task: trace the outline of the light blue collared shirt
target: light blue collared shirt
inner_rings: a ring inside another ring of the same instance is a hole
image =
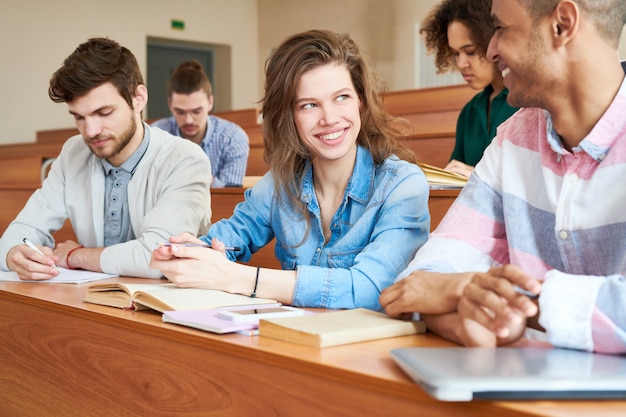
[[[101,160],[105,175],[104,225],[104,245],[105,247],[135,239],[135,234],[131,227],[127,189],[128,185],[137,166],[148,148],[150,138],[149,129],[144,128],[144,137],[138,149],[123,163],[118,167],[113,166],[105,158]]]
[[[406,266],[420,246],[426,241],[430,226],[428,207],[429,188],[425,176],[417,165],[393,157],[376,167],[368,149],[359,147],[352,176],[347,186],[342,203],[331,221],[332,237],[325,244],[319,207],[314,190],[312,164],[306,166],[300,200],[306,204],[311,226],[307,233],[307,220],[302,218],[290,204],[284,195],[278,196],[270,171],[251,189],[245,191],[245,201],[237,205],[232,217],[215,223],[203,240],[209,243],[214,236],[228,245],[242,247],[240,252],[227,252],[231,260],[248,261],[252,254],[276,237],[275,253],[284,270],[297,270],[297,280],[292,304],[300,307],[345,308],[363,307],[376,310],[381,310],[378,298],[382,289],[392,284],[394,279]]]
[[[213,115],[207,115],[207,129],[204,137],[199,145],[210,159],[213,178],[212,188],[237,186],[241,187],[246,172],[249,153],[250,152],[249,139],[246,133],[239,125]],[[174,116],[155,121],[152,125],[168,132],[173,135],[181,137],[183,136]]]

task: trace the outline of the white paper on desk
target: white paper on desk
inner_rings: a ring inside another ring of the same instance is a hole
[[[59,283],[79,284],[116,277],[119,275],[102,273],[84,270],[73,270],[59,267],[61,273],[52,279],[39,281],[24,281],[20,280],[16,272],[12,271],[0,271],[0,281],[22,282],[43,283],[48,283],[52,284]]]

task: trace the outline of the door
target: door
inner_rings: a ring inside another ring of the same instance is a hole
[[[230,104],[230,92],[228,86],[220,85],[215,78],[215,48],[211,45],[207,45],[165,40],[147,40],[147,73],[146,80],[149,96],[147,111],[145,118],[149,120],[171,116],[167,103],[167,84],[172,73],[180,63],[193,59],[198,60],[203,66],[212,84],[215,101],[214,110],[227,110],[224,107],[226,103]]]

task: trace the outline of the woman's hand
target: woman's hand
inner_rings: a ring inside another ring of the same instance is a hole
[[[218,289],[231,292],[237,292],[234,285],[237,281],[230,278],[235,274],[236,264],[226,258],[223,243],[214,238],[210,247],[190,234],[186,233],[169,238],[170,246],[161,246],[152,253],[150,266],[161,271],[172,282],[181,287],[191,287],[213,289]],[[186,246],[189,242],[200,246]]]
[[[474,167],[461,162],[457,160],[452,160],[445,166],[444,170],[459,174],[465,177],[469,178],[469,177],[474,169]]]
[[[153,252],[151,260],[151,266],[152,264],[152,260],[165,261],[171,259],[175,257],[171,250],[174,244],[179,244],[181,245],[187,243],[201,244],[205,244],[205,243],[193,235],[189,233],[185,233],[170,237],[168,241],[172,246],[161,245],[155,250]]]

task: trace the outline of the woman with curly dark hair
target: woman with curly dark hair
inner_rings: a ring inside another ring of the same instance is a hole
[[[484,149],[488,146],[495,134],[497,126],[510,117],[517,109],[508,105],[506,101],[508,90],[504,87],[501,74],[493,63],[486,58],[487,47],[494,31],[490,16],[491,0],[444,0],[425,18],[420,32],[424,38],[427,51],[435,54],[435,62],[438,72],[442,73],[457,68],[472,89],[483,90],[464,106],[457,123],[455,148],[446,169],[469,177],[476,163],[481,159]]]
[[[255,186],[245,192],[245,200],[237,205],[232,216],[212,225],[207,235],[197,239],[188,234],[170,238],[171,246],[157,249],[153,254],[152,265],[178,286],[194,286],[274,299],[282,303],[303,307],[381,309],[378,299],[381,290],[390,285],[427,238],[429,232],[428,187],[425,176],[414,162],[414,155],[399,143],[404,125],[384,110],[380,95],[382,83],[369,61],[349,37],[325,30],[312,30],[291,36],[280,45],[267,62],[265,88],[262,104],[265,158],[271,169]],[[272,239],[276,240],[275,253],[282,266],[282,271],[241,264]],[[211,245],[211,249],[184,246],[185,241]],[[225,244],[234,247],[226,251]]]

